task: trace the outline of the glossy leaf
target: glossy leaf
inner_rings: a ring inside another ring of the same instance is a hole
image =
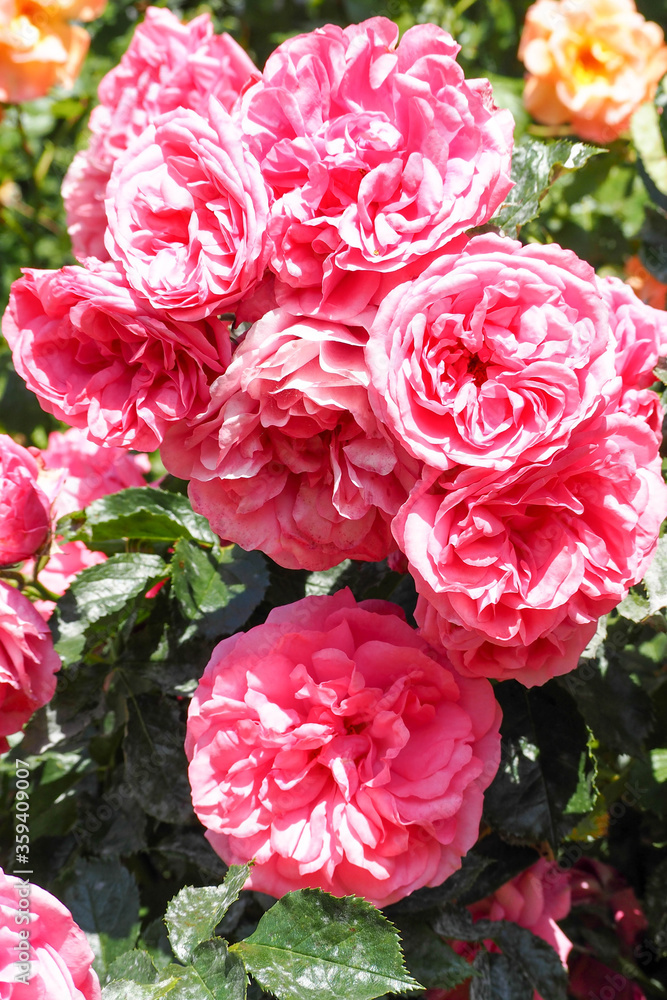
[[[188,886],[181,890],[168,904],[165,917],[171,945],[177,958],[184,962],[188,960],[196,946],[210,938],[215,928],[232,904],[238,897],[248,877],[251,865],[247,864],[240,866],[231,866],[225,876],[223,883],[218,886],[197,888]]]
[[[232,946],[232,950],[240,955],[247,969],[264,989],[273,993],[281,1000],[320,1000],[324,996],[349,1000],[371,1000],[388,992],[400,992],[421,988],[405,970],[398,937],[393,926],[374,906],[354,896],[339,899],[317,890],[306,889],[286,894],[262,917],[256,930],[250,937]]]

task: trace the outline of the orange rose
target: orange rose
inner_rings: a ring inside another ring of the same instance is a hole
[[[102,12],[106,0],[71,0],[67,2],[52,0],[0,0],[0,101],[4,103],[18,103],[34,99],[44,95],[56,83],[69,88],[73,85],[89,46],[89,36],[82,26],[69,24],[67,19],[91,20]]]
[[[524,105],[537,121],[550,125],[570,124],[574,132],[584,139],[605,143],[617,138],[628,127],[630,118],[639,105],[655,96],[658,82],[667,70],[667,50],[662,29],[655,23],[646,21],[637,11],[633,0],[540,0],[528,9],[518,53],[528,72],[524,94]]]
[[[637,296],[645,303],[655,308],[664,310],[667,306],[667,286],[651,275],[641,263],[637,256],[632,256],[626,263],[625,269],[627,282],[632,288]]]

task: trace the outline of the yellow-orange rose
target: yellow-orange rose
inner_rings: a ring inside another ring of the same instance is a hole
[[[654,97],[658,82],[667,70],[667,50],[662,29],[655,23],[646,21],[637,11],[633,0],[539,0],[528,10],[518,53],[528,71],[524,97],[525,106],[538,122],[550,125],[570,124],[573,131],[582,138],[603,143],[610,142],[627,129],[631,115],[641,103]]]
[[[106,0],[9,0],[0,0],[0,101],[4,103],[18,103],[34,99],[43,95],[56,83],[70,88],[79,72],[89,44],[89,36],[83,27],[68,23],[69,19],[90,20],[99,15],[104,7]]]

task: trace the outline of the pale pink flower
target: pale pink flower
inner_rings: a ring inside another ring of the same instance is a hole
[[[39,612],[24,595],[10,586],[0,581],[0,753],[8,749],[6,736],[19,732],[34,712],[49,702],[54,693],[56,685],[55,673],[60,669],[60,660],[54,649],[50,631]]]
[[[591,625],[625,597],[630,587],[642,579],[656,546],[661,522],[667,513],[667,488],[662,479],[656,437],[644,421],[619,412],[585,424],[570,440],[569,447],[546,462],[499,472],[468,468],[457,474],[431,472],[413,492],[391,525],[400,548],[406,553],[419,594],[416,616],[429,642],[444,641],[457,667],[467,674],[517,678],[529,687],[574,667],[577,641],[581,652],[591,635]],[[544,642],[536,659],[521,650],[538,641],[556,638],[553,657],[545,656]],[[514,666],[509,651],[494,664],[488,644],[520,649]],[[558,641],[568,647],[566,657],[558,655]],[[575,626],[587,626],[579,635]]]
[[[42,888],[26,879],[7,874],[0,869],[0,979],[7,988],[3,996],[36,1000],[100,1000],[101,992],[98,978],[92,967],[94,955],[83,931],[74,921],[70,912],[59,900]],[[25,981],[16,981],[16,973],[29,973]],[[28,951],[29,961],[23,964],[21,956]],[[23,914],[28,916],[23,922]]]
[[[173,426],[162,448],[163,461],[171,473],[191,480],[189,491],[194,508],[207,517],[216,532],[247,549],[260,549],[287,568],[326,569],[346,559],[380,560],[395,548],[390,529],[391,521],[418,475],[416,465],[380,428],[368,401],[368,376],[364,359],[364,332],[333,323],[294,317],[279,310],[268,314],[246,334],[225,374],[213,384],[210,408],[199,420]]]
[[[50,473],[48,487],[49,495],[53,498],[52,515],[56,520],[66,514],[83,509],[95,500],[129,487],[140,487],[146,485],[145,475],[150,471],[150,464],[147,454],[132,454],[123,448],[103,447],[92,442],[80,428],[71,428],[64,432],[54,431],[49,435],[47,448],[39,453],[39,459]]]
[[[370,399],[379,416],[410,453],[432,468],[446,470],[460,464],[505,470],[517,463],[544,461],[566,446],[574,429],[599,407],[602,391],[615,378],[613,348],[609,334],[609,309],[590,266],[557,245],[525,245],[493,234],[456,242],[417,277],[391,290],[379,307],[366,350],[372,383]]]
[[[157,313],[128,287],[120,270],[112,263],[91,263],[91,268],[65,267],[58,271],[25,270],[24,276],[13,284],[9,304],[3,319],[3,332],[13,351],[14,366],[47,411],[85,431],[98,444],[152,451],[159,445],[168,425],[204,411],[210,400],[209,383],[226,369],[231,353],[228,325],[214,318],[196,323],[175,321]]]
[[[49,499],[38,483],[39,466],[30,451],[15,442],[8,435],[0,435],[0,565],[18,563],[29,557],[42,547],[48,539],[50,528]]]
[[[104,237],[107,222],[104,201],[107,185],[115,160],[148,125],[161,115],[184,107],[206,115],[210,95],[214,95],[229,112],[245,85],[260,79],[260,73],[242,48],[228,34],[214,35],[210,14],[204,13],[183,25],[169,9],[148,7],[144,21],[138,26],[120,63],[103,78],[98,89],[100,104],[92,112],[90,122],[91,138],[89,148],[76,154],[65,179],[62,190],[74,252],[79,259],[91,256],[107,260]]]
[[[461,859],[477,838],[484,793],[498,767],[500,711],[488,682],[459,677],[445,656],[429,648],[405,622],[397,606],[374,600],[357,604],[348,590],[324,597],[310,597],[270,612],[265,624],[226,639],[216,647],[190,706],[186,743],[194,807],[213,847],[229,865],[256,858],[247,885],[274,895],[312,885],[341,896],[355,892],[380,906],[396,901],[422,885],[437,885],[460,867]]]
[[[298,289],[309,288],[324,301],[340,280],[340,271],[392,272],[440,247],[457,234],[489,220],[509,191],[513,120],[509,112],[497,109],[487,80],[467,80],[455,60],[459,47],[447,32],[431,24],[413,26],[398,40],[398,27],[386,18],[376,17],[344,29],[330,24],[282,43],[267,60],[261,80],[244,94],[236,111],[277,199],[272,211],[271,233],[275,246],[270,265],[284,282]]]
[[[116,162],[107,189],[106,207],[108,226],[105,240],[110,256],[122,263],[129,283],[158,310],[166,310],[175,319],[198,320],[224,311],[251,293],[263,276],[269,253],[267,229],[270,196],[257,160],[246,148],[240,130],[221,105],[211,97],[206,119],[193,111],[180,109],[157,118]]]

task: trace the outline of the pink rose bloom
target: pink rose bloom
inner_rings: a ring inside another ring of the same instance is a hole
[[[103,78],[98,89],[100,104],[92,112],[89,126],[92,134],[89,149],[77,153],[67,174],[62,189],[74,251],[79,260],[89,256],[107,259],[103,236],[107,223],[104,201],[107,185],[115,160],[146,127],[161,115],[184,107],[206,115],[210,95],[215,96],[229,112],[241,91],[247,84],[260,78],[260,73],[242,48],[227,34],[215,35],[209,14],[205,13],[184,24],[168,9],[149,7],[120,63]]]
[[[98,978],[92,967],[94,956],[83,931],[74,921],[70,912],[60,901],[41,887],[21,878],[7,874],[0,869],[0,980],[3,984],[3,997],[30,1000],[100,1000],[101,992]],[[16,982],[16,973],[28,973],[29,980]],[[26,923],[17,923],[17,914],[30,914]],[[27,952],[30,957],[23,963],[22,956]]]
[[[0,582],[0,753],[9,749],[5,737],[19,731],[35,711],[50,701],[54,693],[56,685],[55,672],[60,669],[60,660],[54,649],[50,631],[38,611],[25,596],[11,586]]]
[[[648,922],[632,889],[614,867],[592,858],[582,858],[570,871],[572,906],[583,910],[582,919],[592,930],[613,927],[619,940],[620,954],[631,959],[636,957],[634,950],[648,930]],[[598,997],[613,995],[616,1000],[645,1000],[643,991],[638,984],[620,972],[605,965],[589,952],[578,950],[570,955],[570,973],[569,992],[578,1000],[589,1000],[591,992]]]
[[[3,332],[12,349],[15,367],[48,412],[84,430],[98,444],[152,451],[159,445],[168,425],[206,410],[210,397],[209,383],[225,370],[231,354],[228,326],[214,318],[196,323],[175,321],[157,313],[128,287],[119,269],[112,263],[91,263],[91,268],[65,267],[57,271],[26,270],[23,277],[13,284],[9,304],[3,319]]]
[[[190,495],[194,508],[208,518],[214,530],[248,550],[260,549],[286,568],[320,570],[336,565],[346,558],[379,561],[395,548],[389,525],[416,479],[416,465],[378,424],[368,401],[368,375],[363,357],[364,332],[337,324],[294,317],[279,310],[268,314],[246,334],[225,374],[213,384],[210,409],[198,421],[174,426],[161,449],[164,463],[173,474],[190,479]]]
[[[552,946],[566,967],[572,943],[558,926],[557,921],[566,918],[571,908],[571,898],[568,874],[559,868],[558,864],[541,858],[533,865],[503,885],[488,897],[469,906],[474,919],[507,920],[529,930]]]
[[[667,313],[642,302],[627,283],[615,277],[597,278],[601,295],[609,305],[612,330],[615,343],[615,370],[622,380],[622,395],[619,405],[623,411],[646,420],[653,428],[660,443],[663,413],[659,397],[648,388],[657,380],[653,372],[660,356],[667,355]]]
[[[571,960],[568,993],[577,1000],[600,1000],[610,998],[614,1000],[646,1000],[645,994],[639,984],[628,978],[622,973],[605,965],[589,954],[576,953]]]
[[[344,29],[330,24],[282,43],[267,60],[262,79],[244,94],[236,111],[277,199],[272,211],[271,234],[276,245],[270,265],[284,282],[297,288],[312,287],[325,300],[342,271],[392,271],[445,245],[451,238],[490,219],[509,191],[513,120],[509,112],[495,108],[490,84],[485,80],[466,80],[455,59],[460,48],[448,33],[430,23],[409,28],[398,45],[398,27],[386,18],[376,17]]]
[[[614,925],[625,952],[630,956],[638,936],[648,931],[648,922],[634,891],[615,868],[593,858],[583,858],[571,869],[570,878],[573,906],[588,906],[598,914],[605,908]]]
[[[578,653],[582,651],[597,618],[611,610],[643,576],[656,547],[660,525],[667,512],[667,488],[662,479],[656,437],[643,421],[618,413],[583,426],[572,438],[568,449],[546,462],[499,472],[468,468],[457,475],[430,473],[403,507],[391,525],[400,548],[406,553],[421,598],[415,614],[429,643],[444,642],[458,668],[466,674],[516,679],[531,687],[575,666],[577,626],[586,625]],[[495,664],[487,646],[480,660],[476,654],[481,641],[504,647],[527,647],[554,634],[568,647],[568,656],[537,657],[518,655],[514,668],[509,654]]]
[[[54,430],[49,436],[47,448],[38,454],[45,468],[54,472],[48,487],[49,493],[54,499],[52,510],[54,519],[84,508],[95,500],[129,487],[141,487],[146,485],[145,475],[150,471],[150,463],[147,455],[135,455],[122,448],[102,447],[89,440],[85,433],[77,428],[71,428],[63,433]]]
[[[483,795],[498,767],[500,711],[488,682],[459,677],[445,656],[428,647],[404,621],[400,609],[384,601],[356,603],[348,589],[331,596],[307,598],[270,612],[265,624],[223,640],[214,651],[190,706],[186,743],[194,807],[215,850],[230,864],[257,858],[247,885],[278,896],[293,889],[316,886],[339,896],[356,893],[383,907],[424,885],[437,885],[460,867],[461,859],[477,839]]]
[[[504,884],[489,896],[468,906],[474,920],[509,921],[532,932],[553,947],[565,968],[573,944],[558,926],[557,921],[565,918],[570,910],[571,902],[568,875],[560,869],[556,863],[541,858],[535,864]],[[470,980],[452,990],[428,991],[430,1000],[468,1000]],[[473,943],[454,941],[451,946],[471,963],[481,946]],[[490,939],[483,943],[490,952],[498,953],[501,949]],[[540,1000],[539,994],[534,992],[535,1000]]]
[[[105,239],[110,256],[122,262],[129,283],[158,310],[167,310],[173,318],[196,321],[224,311],[250,293],[262,278],[270,250],[267,235],[269,193],[256,158],[246,149],[240,129],[218,101],[211,97],[206,119],[191,110],[178,109],[157,118],[116,162],[107,190],[106,208],[109,225]]]
[[[609,333],[609,308],[597,290],[595,273],[590,266],[557,245],[526,245],[491,234],[457,242],[411,282],[399,285],[382,302],[370,332],[367,359],[372,381],[371,400],[378,414],[410,453],[434,469],[448,470],[458,463],[505,471],[518,462],[541,462],[566,446],[574,429],[599,406],[601,389],[615,376]]]
[[[39,467],[33,455],[6,435],[0,435],[0,565],[10,565],[24,560],[41,548],[47,540],[50,529],[50,501],[37,482]]]

